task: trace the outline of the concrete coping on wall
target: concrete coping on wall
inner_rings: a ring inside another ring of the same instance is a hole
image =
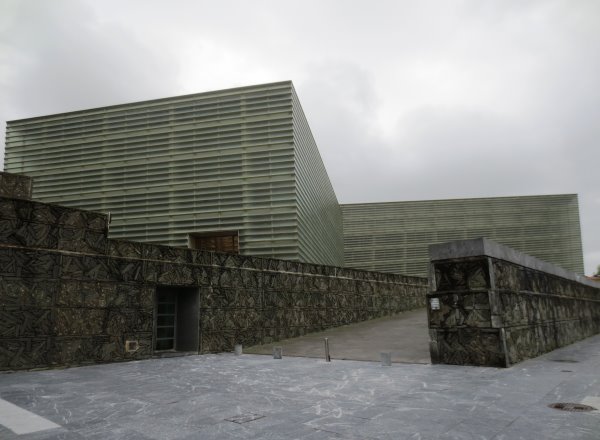
[[[429,250],[430,261],[435,261],[480,256],[486,256],[502,260],[535,270],[590,286],[591,287],[600,288],[599,283],[592,281],[581,275],[567,270],[561,267],[539,259],[483,237],[481,238],[462,240],[430,245]]]

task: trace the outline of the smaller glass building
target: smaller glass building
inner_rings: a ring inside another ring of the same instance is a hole
[[[523,196],[377,203],[351,204],[342,205],[344,225],[345,260],[348,267],[426,277],[429,263],[428,245],[457,240],[485,237],[523,252],[580,274],[584,272],[578,201],[577,194]]]

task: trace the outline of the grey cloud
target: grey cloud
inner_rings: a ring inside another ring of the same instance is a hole
[[[153,52],[126,29],[119,25],[97,22],[92,10],[79,1],[59,2],[24,2],[17,3],[13,24],[3,32],[2,38],[12,53],[18,53],[19,57],[11,60],[18,75],[8,88],[4,89],[5,105],[3,116],[8,119],[18,118],[112,104],[130,100],[141,99],[153,94],[159,97],[169,89],[177,71],[177,65],[168,54]]]
[[[119,25],[98,22],[92,10],[80,1],[40,2],[21,1],[13,3],[12,18],[1,32],[0,36],[9,58],[11,70],[14,74],[9,83],[1,85],[2,103],[0,107],[1,119],[9,120],[107,105],[165,95],[172,89],[178,70],[177,62],[167,54],[154,52],[125,28]],[[4,123],[0,130],[0,136],[4,137]]]

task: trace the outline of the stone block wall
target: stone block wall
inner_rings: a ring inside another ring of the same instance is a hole
[[[230,351],[235,343],[247,345],[270,342],[332,327],[379,317],[424,306],[428,283],[426,279],[277,260],[226,254],[108,239],[106,215],[11,197],[0,197],[0,370],[40,368],[148,358],[154,355],[155,295],[158,286],[197,288],[199,329],[197,353]],[[138,341],[139,349],[128,352],[124,344],[129,340]]]
[[[432,361],[436,363],[466,365],[508,366],[539,355],[600,332],[600,289],[596,284],[578,275],[485,239],[478,239],[431,246],[431,291],[428,295],[428,315],[431,341],[430,346]]]
[[[0,196],[27,199],[31,199],[32,191],[32,179],[28,176],[18,174],[6,173],[0,171]]]

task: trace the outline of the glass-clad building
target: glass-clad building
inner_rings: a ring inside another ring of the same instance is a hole
[[[457,240],[485,237],[582,275],[584,268],[577,194],[556,195],[522,196],[376,203],[346,204],[342,205],[344,225],[345,260],[348,267],[410,275],[426,276],[428,268],[428,245]]]
[[[583,273],[583,257],[577,195],[573,194],[515,197],[348,204],[340,206],[291,81],[281,82],[112,106],[7,122],[5,171],[33,176],[33,197],[38,200],[112,214],[110,237],[189,247],[408,275],[427,276],[428,245],[455,240],[485,237],[578,273]]]
[[[34,178],[33,197],[39,200],[112,214],[111,237],[179,246],[188,246],[337,266],[343,266],[343,243],[341,210],[292,83],[289,81],[105,107],[7,122],[5,171],[25,174]]]

